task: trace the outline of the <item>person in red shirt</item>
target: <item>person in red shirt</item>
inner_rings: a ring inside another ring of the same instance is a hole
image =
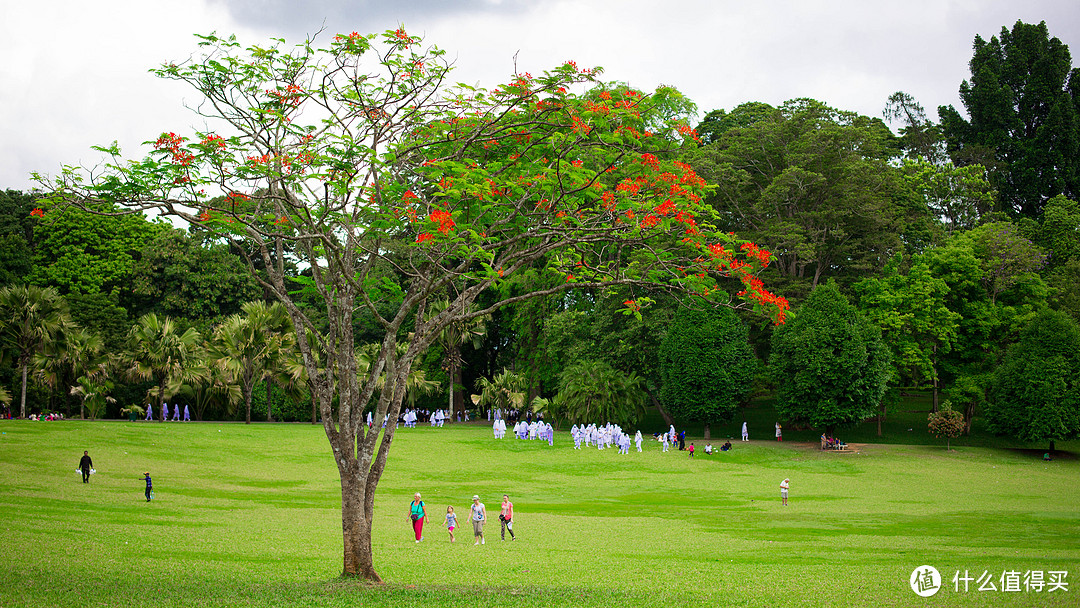
[[[504,494],[499,517],[501,525],[501,536],[502,540],[505,540],[506,531],[509,531],[511,536],[511,541],[516,540],[512,527],[513,511],[513,505],[506,494]]]

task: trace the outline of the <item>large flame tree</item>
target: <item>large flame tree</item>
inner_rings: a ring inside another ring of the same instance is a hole
[[[673,161],[674,150],[695,135],[684,123],[686,102],[670,87],[648,94],[599,80],[599,71],[566,63],[540,75],[518,74],[502,88],[486,90],[447,83],[450,66],[442,52],[399,29],[379,35],[338,35],[323,49],[311,41],[289,48],[281,41],[245,48],[232,38],[200,36],[201,51],[186,62],[164,64],[155,74],[189,84],[201,96],[192,108],[207,129],[160,135],[146,159],[125,161],[116,146],[100,148],[109,158],[93,169],[68,167],[47,182],[52,205],[75,204],[91,210],[149,212],[178,218],[229,241],[245,252],[256,276],[287,308],[341,480],[344,573],[379,581],[370,547],[374,497],[394,436],[394,427],[367,429],[362,412],[374,395],[377,419],[397,417],[413,364],[445,328],[525,299],[578,288],[599,289],[616,285],[664,288],[709,298],[730,306],[753,306],[782,323],[787,303],[765,290],[755,273],[769,262],[769,253],[716,229],[700,197],[706,185],[687,165]],[[366,373],[358,378],[352,317],[365,309],[385,330],[381,348]],[[482,292],[530,268],[558,274],[555,286],[515,292],[485,308],[473,306]],[[449,294],[451,303],[433,315],[429,305]],[[626,313],[639,314],[641,299],[627,300]],[[308,270],[297,278],[293,264]]]

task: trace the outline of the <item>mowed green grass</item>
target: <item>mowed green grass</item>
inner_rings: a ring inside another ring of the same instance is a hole
[[[373,588],[338,577],[341,570],[340,493],[336,469],[321,427],[306,425],[13,421],[0,424],[0,606],[838,606],[1080,606],[1080,513],[1077,484],[1080,462],[1067,454],[1049,464],[1024,451],[964,447],[948,453],[940,446],[868,445],[858,454],[822,453],[806,444],[736,441],[734,452],[709,456],[689,457],[648,442],[644,454],[573,449],[567,433],[560,433],[553,448],[542,442],[494,441],[487,426],[400,429],[378,492],[374,538],[375,565],[388,584]],[[953,592],[951,578],[957,569],[1000,576],[1005,570],[1068,570],[1069,592]],[[491,512],[486,546],[475,547],[467,522],[450,545],[442,520],[447,505],[454,505],[464,521],[471,495],[479,493]],[[924,600],[907,585],[911,571],[922,564],[934,565],[946,579],[941,593]],[[421,544],[414,544],[405,512],[413,491],[422,491],[431,517]],[[504,491],[515,501],[517,542],[500,542],[496,509]],[[89,450],[98,472],[86,486],[75,472],[83,448]],[[155,482],[155,502],[144,502],[141,472],[149,470]],[[780,506],[778,484],[791,478],[791,505]]]

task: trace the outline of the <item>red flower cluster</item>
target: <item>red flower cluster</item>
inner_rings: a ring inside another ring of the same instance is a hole
[[[220,136],[216,135],[207,135],[201,142],[204,146],[215,145],[222,150],[226,147],[226,143],[224,139]]]
[[[44,215],[44,211],[40,208],[36,208],[31,211],[30,216],[35,217],[43,217]]]
[[[164,133],[155,141],[154,145],[155,149],[162,150],[167,150],[172,156],[172,161],[182,166],[190,166],[194,159],[194,155],[187,151],[182,149],[181,147],[185,139],[171,132],[169,133]]]
[[[431,211],[429,219],[439,224],[438,231],[444,234],[448,234],[455,226],[455,223],[450,213],[444,210],[438,209]]]
[[[421,244],[427,241],[435,239],[433,234],[427,233],[422,233],[417,236],[416,242]]]
[[[661,216],[665,216],[675,211],[676,209],[675,203],[670,199],[666,199],[662,204],[655,208],[655,212]]]
[[[790,307],[788,301],[784,297],[773,294],[764,288],[762,280],[756,276],[751,275],[743,276],[743,283],[748,288],[737,294],[739,297],[747,295],[764,306],[771,306],[775,307],[777,311],[774,317],[775,324],[780,325],[785,323],[786,319],[786,312]]]
[[[295,107],[299,105],[303,91],[302,88],[294,84],[289,84],[283,90],[279,89],[267,89],[265,93],[283,105]]]
[[[610,211],[616,206],[616,200],[615,193],[609,190],[602,193],[602,205],[605,210]]]
[[[700,137],[696,130],[690,127],[684,123],[677,124],[677,129],[679,133],[683,135],[691,138],[697,141],[701,141]]]
[[[645,153],[641,155],[641,160],[643,164],[655,170],[659,170],[659,162],[658,158],[654,155],[650,153]]]
[[[239,203],[250,201],[250,197],[244,194],[236,192],[230,192],[226,197],[226,201],[230,203],[234,207]]]
[[[765,249],[760,249],[753,243],[748,242],[741,245],[740,249],[748,256],[746,257],[757,259],[763,268],[767,267],[770,263],[771,253]]]

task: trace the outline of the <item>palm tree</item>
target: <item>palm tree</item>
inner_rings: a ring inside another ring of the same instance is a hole
[[[175,321],[168,316],[159,318],[154,312],[141,316],[129,332],[128,341],[128,350],[124,355],[123,364],[131,378],[138,381],[153,381],[157,385],[148,392],[148,397],[157,403],[164,418],[164,411],[160,407],[166,400],[178,393],[185,382],[197,377],[200,371],[197,365],[199,344],[202,337],[196,329],[190,328],[181,333]]]
[[[66,303],[54,288],[45,287],[12,285],[0,289],[0,343],[17,352],[17,365],[21,373],[20,417],[26,418],[26,392],[28,371],[33,363],[33,357],[56,339],[64,327],[71,323]]]
[[[480,378],[481,394],[472,396],[473,402],[478,405],[505,410],[512,408],[522,409],[525,404],[526,393],[524,392],[525,380],[522,376],[504,368],[500,373],[495,375],[492,379]]]
[[[405,398],[410,407],[414,407],[419,396],[427,395],[439,390],[441,383],[435,380],[427,380],[425,370],[413,369],[406,378],[406,388]],[[378,356],[381,347],[381,343],[370,343],[356,349],[357,377],[361,382],[367,378],[370,371],[371,362]],[[377,389],[381,391],[385,383],[386,376],[384,372],[377,380]],[[408,348],[407,344],[399,343],[395,346],[399,354],[404,354]]]
[[[95,419],[104,409],[106,403],[115,403],[115,399],[107,394],[113,389],[113,383],[107,379],[96,380],[84,375],[78,378],[78,385],[71,388],[70,394],[81,399],[81,409],[89,409],[91,421]]]
[[[34,356],[34,365],[38,379],[48,387],[55,389],[59,386],[70,386],[78,382],[79,378],[85,375],[90,380],[100,380],[108,375],[108,358],[102,354],[104,343],[102,337],[83,328],[78,328],[73,325],[62,331],[62,339],[55,340]],[[85,418],[84,408],[80,404],[80,418]]]
[[[622,374],[605,362],[582,360],[566,368],[559,376],[559,392],[556,399],[565,410],[569,419],[574,422],[611,422],[632,424],[643,418],[648,397],[644,389],[644,380],[634,373]]]
[[[241,390],[246,408],[246,424],[251,423],[251,399],[255,383],[268,378],[279,371],[286,369],[285,358],[294,348],[295,338],[287,313],[280,303],[269,304],[260,301],[245,303],[242,307],[243,314],[231,315],[216,329],[210,355],[222,369],[229,373]],[[267,418],[271,419],[268,390]]]
[[[463,397],[459,398],[463,393],[461,372],[462,362],[461,347],[465,344],[470,344],[474,350],[479,348],[487,331],[485,315],[467,320],[454,322],[447,325],[439,335],[437,341],[442,346],[444,354],[443,368],[448,374],[448,395],[449,403],[448,408],[452,417],[463,404]],[[445,299],[431,303],[429,318],[434,316],[446,310],[450,305],[450,301]],[[476,307],[471,305],[469,309],[470,313]]]
[[[189,399],[194,408],[195,420],[202,420],[209,406],[213,403],[223,405],[226,415],[234,415],[236,405],[243,400],[239,387],[233,383],[230,375],[209,358],[210,345],[203,341],[200,345],[196,359],[193,365],[197,371],[196,376],[184,382],[180,389],[180,393]]]

